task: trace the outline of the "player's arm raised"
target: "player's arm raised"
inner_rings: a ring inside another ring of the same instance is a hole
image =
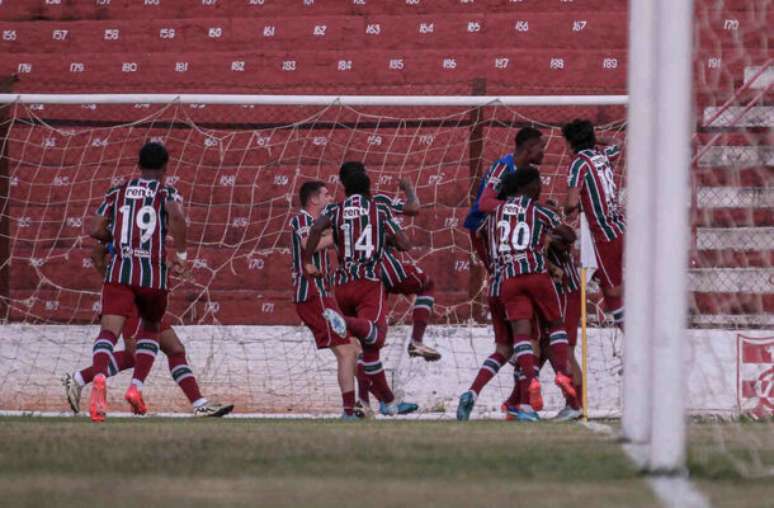
[[[383,216],[381,219],[388,232],[395,247],[400,251],[408,251],[411,247],[411,243],[405,233],[397,222],[395,221],[393,216],[389,209],[385,207],[386,208],[382,208]]]
[[[182,209],[182,205],[176,201],[168,201],[166,207],[168,218],[169,231],[174,240],[176,255],[173,264],[178,274],[184,273],[187,260],[187,226],[185,216]]]
[[[506,166],[502,164],[498,164],[493,170],[487,181],[480,198],[478,207],[481,212],[489,214],[494,212],[499,205],[504,201],[499,194],[500,194],[500,183],[505,174]]]
[[[331,228],[332,222],[327,216],[323,215],[313,224],[309,231],[302,257],[304,271],[308,276],[318,277],[323,276],[315,266],[312,259],[314,254],[319,249],[325,231]]]
[[[413,185],[406,179],[400,179],[399,185],[401,189],[405,194],[407,199],[402,211],[404,215],[412,217],[418,215],[421,207],[421,204],[417,196]]]

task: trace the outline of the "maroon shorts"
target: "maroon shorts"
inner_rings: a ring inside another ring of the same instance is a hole
[[[132,339],[136,338],[140,331],[140,320],[139,316],[135,310],[131,316],[126,319],[122,332],[124,340]],[[162,320],[159,333],[163,333],[166,331],[171,329],[171,324],[170,320],[166,318]]]
[[[577,290],[573,292],[560,294],[560,298],[566,331],[568,338],[569,345],[574,347],[577,343],[578,329],[580,324],[581,312],[581,292]]]
[[[430,281],[429,277],[422,269],[415,265],[410,263],[404,263],[402,266],[407,276],[406,279],[394,286],[390,287],[385,286],[388,293],[393,294],[413,295],[421,293],[426,288]]]
[[[378,348],[383,345],[386,337],[387,324],[386,317],[387,312],[385,291],[381,282],[364,280],[355,280],[336,287],[335,294],[338,307],[345,316],[368,320],[374,323],[379,330],[379,338],[371,347]]]
[[[623,266],[624,236],[622,235],[615,239],[610,241],[596,240],[593,242],[598,266],[594,276],[598,279],[601,287],[606,289],[620,287],[623,281]]]
[[[561,321],[562,317],[560,306],[559,296],[552,280],[546,272],[540,273],[527,274],[505,279],[501,289],[501,297],[509,321],[522,320],[531,320],[536,310],[538,315],[547,325],[553,322]]]
[[[335,301],[331,296],[323,297],[318,294],[314,294],[309,296],[306,302],[296,303],[296,310],[299,317],[310,330],[313,334],[316,345],[318,349],[324,349],[336,346],[350,343],[349,338],[342,338],[333,331],[328,323],[323,317],[323,310],[330,308],[339,312]]]
[[[488,301],[492,322],[496,344],[509,345],[513,345],[513,334],[512,329],[506,315],[505,308],[500,297],[489,297]]]
[[[487,239],[483,228],[478,232],[469,230],[470,237],[472,246],[477,255],[484,265],[488,273],[491,273],[490,268],[490,263],[487,245]]]
[[[103,315],[118,315],[130,319],[133,314],[138,314],[140,318],[153,323],[160,323],[166,311],[168,291],[159,289],[144,288],[112,283],[105,283],[102,290],[101,305]]]

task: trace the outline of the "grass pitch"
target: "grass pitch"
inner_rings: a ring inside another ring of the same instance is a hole
[[[224,506],[429,507],[486,506],[533,507],[651,507],[659,504],[616,442],[574,424],[521,425],[510,422],[389,421],[349,422],[310,420],[275,420],[111,419],[98,426],[83,418],[1,418],[0,423],[0,489],[3,506],[143,506]],[[723,456],[692,456],[703,467],[705,483],[717,506],[760,506],[769,481],[741,480],[725,468]],[[740,483],[749,495],[747,504],[743,492],[733,487]]]

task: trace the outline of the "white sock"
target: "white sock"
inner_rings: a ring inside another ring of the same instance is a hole
[[[196,409],[203,406],[208,403],[208,400],[203,397],[193,402],[193,408]]]
[[[144,384],[142,381],[133,378],[131,381],[131,384],[135,385],[139,391],[142,391],[143,389]]]
[[[80,371],[73,373],[73,377],[77,383],[80,387],[84,387],[86,384],[80,372]]]

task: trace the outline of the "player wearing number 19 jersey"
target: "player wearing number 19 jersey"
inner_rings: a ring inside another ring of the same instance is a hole
[[[376,396],[380,399],[382,413],[388,415],[411,412],[417,409],[417,405],[396,401],[388,384],[380,359],[380,350],[384,343],[387,332],[385,294],[381,279],[381,258],[389,237],[393,239],[399,249],[406,250],[410,246],[408,240],[398,224],[394,220],[389,208],[374,202],[370,197],[370,180],[364,172],[355,172],[343,182],[347,199],[334,206],[327,207],[321,218],[312,226],[304,253],[304,268],[307,273],[319,276],[319,272],[312,263],[312,257],[319,244],[323,231],[331,227],[338,255],[339,265],[335,275],[335,296],[339,307],[350,322],[361,323],[369,327],[370,331],[362,340],[364,366]]]
[[[601,149],[596,149],[597,141],[593,125],[588,120],[575,120],[563,126],[562,133],[576,156],[570,165],[568,177],[568,194],[564,209],[570,218],[580,210],[585,214],[591,230],[598,267],[595,277],[599,279],[604,298],[606,310],[611,313],[617,325],[622,326],[624,310],[622,298],[624,237],[625,231],[624,213],[620,205],[613,169],[611,162],[620,155],[620,148],[614,144]]]
[[[135,413],[144,414],[146,409],[142,396],[143,383],[152,366],[159,347],[158,340],[160,323],[167,306],[168,272],[165,243],[168,228],[174,237],[177,251],[176,268],[181,270],[186,260],[186,225],[181,206],[182,200],[178,192],[172,187],[162,183],[168,159],[167,149],[157,143],[146,143],[139,152],[140,175],[108,191],[94,218],[91,236],[104,243],[112,243],[114,254],[107,269],[102,294],[102,307],[101,330],[93,348],[93,366],[95,375],[90,404],[90,413],[93,421],[104,421],[106,409],[105,379],[113,356],[113,349],[123,325],[135,308],[142,320],[141,329],[137,343],[133,378],[125,397]]]

